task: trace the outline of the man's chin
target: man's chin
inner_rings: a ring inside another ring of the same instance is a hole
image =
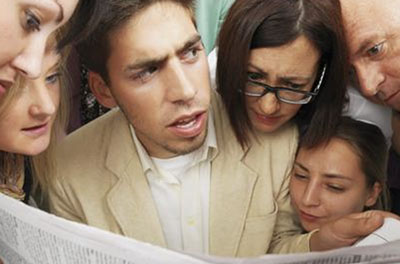
[[[207,130],[206,130],[197,136],[193,138],[187,139],[183,142],[172,147],[170,147],[170,151],[175,153],[178,155],[183,155],[188,154],[198,149],[204,144],[207,134]]]

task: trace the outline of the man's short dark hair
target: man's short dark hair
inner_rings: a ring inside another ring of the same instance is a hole
[[[189,11],[193,18],[193,0],[107,0],[105,8],[107,12],[103,12],[103,16],[100,21],[96,29],[90,34],[88,38],[77,45],[77,49],[83,63],[89,70],[99,74],[108,85],[110,81],[107,68],[107,62],[111,52],[110,47],[110,42],[109,35],[115,30],[123,26],[128,20],[142,11],[156,3],[167,2],[176,3]]]

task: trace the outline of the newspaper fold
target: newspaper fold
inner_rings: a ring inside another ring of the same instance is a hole
[[[321,253],[296,254],[288,255],[268,255],[258,258],[239,259],[192,255],[181,252],[177,252],[117,235],[103,230],[72,222],[55,216],[26,205],[7,196],[0,194],[0,258],[6,264],[92,264],[96,263],[103,264],[166,264],[173,263],[179,264],[230,263],[251,264],[272,263],[276,264],[303,263],[323,264],[336,263],[400,263],[400,240],[376,246],[347,248]]]

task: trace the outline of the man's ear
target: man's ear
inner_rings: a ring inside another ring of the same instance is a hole
[[[379,196],[382,191],[382,187],[380,183],[379,182],[375,182],[373,186],[370,191],[369,196],[368,196],[366,201],[365,204],[366,207],[372,207],[376,203]]]
[[[108,86],[104,81],[102,77],[97,73],[93,72],[89,72],[88,78],[88,82],[90,89],[96,98],[99,103],[105,107],[110,108],[114,108],[117,104]]]

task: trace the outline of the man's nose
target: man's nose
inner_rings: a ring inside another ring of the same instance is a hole
[[[167,75],[168,76],[166,85],[168,86],[168,97],[171,102],[186,102],[191,100],[196,96],[197,90],[195,86],[192,82],[188,74],[183,67],[179,60],[170,62],[170,69]]]
[[[367,97],[373,97],[379,92],[380,86],[385,80],[385,76],[381,71],[379,65],[375,63],[371,63],[367,65],[360,65],[354,69],[356,69],[356,70],[359,86],[360,84],[360,89],[362,94]]]

